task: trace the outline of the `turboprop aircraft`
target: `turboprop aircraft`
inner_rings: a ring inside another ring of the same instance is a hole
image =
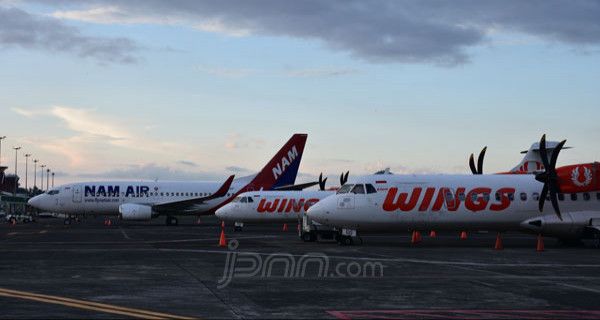
[[[545,134],[539,142],[539,152],[542,164],[539,171],[533,174],[421,175],[372,175],[360,177],[340,188],[336,194],[323,199],[309,208],[307,214],[310,219],[339,229],[338,239],[342,243],[351,245],[358,232],[375,231],[398,232],[408,230],[468,230],[525,231],[554,237],[570,242],[598,235],[600,231],[600,164],[596,162],[565,166],[556,169],[558,155],[566,140],[557,144],[549,160]],[[547,200],[551,202],[552,208],[544,205]]]
[[[303,188],[318,184],[321,191],[254,191],[241,194],[228,204],[216,211],[216,216],[223,221],[235,223],[235,230],[240,231],[245,223],[278,223],[297,222],[311,205],[326,197],[334,194],[337,188],[326,190],[325,186],[327,178],[323,179],[322,173],[317,180],[319,181],[295,186]],[[517,174],[531,173],[542,168],[538,142],[532,144],[529,150],[520,153],[526,154],[519,164],[506,173]],[[484,147],[478,158],[476,167],[472,153],[469,163],[473,174],[483,174],[483,162],[487,147]],[[559,142],[548,141],[546,145],[547,153],[550,155]],[[348,179],[348,171],[340,176],[340,186],[344,185]],[[389,168],[376,173],[381,174],[389,173]]]
[[[259,223],[298,222],[310,206],[322,199],[335,193],[335,189],[326,190],[325,186],[327,179],[321,174],[316,185],[318,183],[320,191],[265,191],[267,190],[245,192],[239,195],[229,203],[222,207],[216,211],[216,216],[223,221],[228,222],[235,222],[235,231],[240,231],[243,227],[244,223]],[[342,185],[347,181],[349,172],[340,176],[340,185]],[[308,183],[304,185],[313,185],[313,183]]]
[[[41,210],[70,215],[114,215],[123,220],[149,220],[160,215],[166,215],[166,225],[174,225],[178,223],[176,215],[186,214],[191,215],[210,215],[241,193],[253,190],[267,190],[279,188],[293,188],[307,138],[307,134],[294,134],[260,172],[254,175],[235,179],[233,175],[221,183],[201,181],[182,182],[164,181],[104,181],[67,184],[52,189],[29,200],[28,204]]]

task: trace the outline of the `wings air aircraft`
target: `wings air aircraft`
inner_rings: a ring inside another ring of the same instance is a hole
[[[557,157],[565,142],[558,143],[549,158],[544,134],[538,145],[542,163],[539,170],[532,174],[421,175],[371,175],[358,178],[339,189],[336,194],[323,199],[309,208],[306,215],[319,223],[338,228],[340,243],[351,244],[359,231],[383,231],[396,232],[408,230],[473,230],[522,231],[555,237],[570,242],[598,236],[600,232],[600,162],[564,166],[556,168]],[[550,201],[551,207],[545,204]]]

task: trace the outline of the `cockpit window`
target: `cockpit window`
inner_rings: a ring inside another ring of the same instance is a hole
[[[377,192],[375,188],[372,184],[366,184],[365,187],[366,185],[366,190],[368,194],[376,193]]]
[[[249,203],[253,203],[254,202],[252,197],[248,197],[247,202]]]
[[[242,197],[241,202],[242,203],[247,203],[247,197]]]
[[[352,184],[344,184],[337,192],[337,194],[340,194],[347,193],[351,190],[354,185]]]
[[[46,193],[49,195],[55,195],[59,194],[59,190],[50,190]]]
[[[352,190],[352,193],[357,194],[365,194],[365,189],[363,184],[356,184]]]

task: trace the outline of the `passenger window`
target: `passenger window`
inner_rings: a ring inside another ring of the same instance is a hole
[[[590,199],[591,198],[589,193],[583,193],[583,198],[585,201],[589,201]]]
[[[483,193],[484,202],[485,200],[486,202],[490,200],[490,194],[488,193]]]
[[[370,194],[377,193],[377,192],[375,188],[372,184],[366,184],[365,187],[366,185],[366,190],[368,194]]]
[[[521,201],[526,201],[527,199],[527,194],[525,192],[521,192],[523,193],[520,193],[520,197]]]
[[[463,192],[459,192],[458,195],[458,199],[461,201],[465,201],[466,197],[465,193]]]
[[[253,203],[254,202],[252,197],[248,197],[248,203]]]
[[[509,193],[507,194],[509,199],[511,202],[514,201],[514,193]]]
[[[535,192],[531,194],[533,195],[532,196],[533,200],[538,201],[539,199],[539,193]]]
[[[558,196],[559,201],[564,201],[565,199],[565,197],[563,193],[559,193]]]
[[[573,201],[577,201],[578,198],[576,193],[574,193],[570,195],[571,200]]]
[[[356,184],[352,190],[352,193],[357,194],[365,194],[365,192],[364,185],[360,184]]]
[[[500,193],[497,192],[496,191],[495,196],[496,201],[500,201],[501,200],[501,196]]]

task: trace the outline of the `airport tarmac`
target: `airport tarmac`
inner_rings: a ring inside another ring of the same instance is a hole
[[[104,226],[101,219],[90,219],[65,227],[60,219],[41,219],[35,223],[12,226],[0,223],[0,318],[314,318],[479,319],[513,318],[530,319],[600,319],[600,250],[592,246],[574,248],[560,246],[552,239],[545,239],[545,252],[536,252],[536,237],[522,234],[507,234],[504,238],[504,251],[493,251],[495,234],[470,234],[467,240],[460,240],[458,234],[439,234],[435,239],[423,234],[423,243],[411,246],[409,233],[398,235],[364,235],[364,244],[346,247],[331,243],[303,243],[297,237],[295,223],[284,233],[280,225],[248,226],[239,234],[227,227],[227,236],[235,250],[218,247],[220,227],[214,217],[206,217],[200,226],[191,221],[172,228],[162,225],[164,218],[148,223],[126,223]]]

